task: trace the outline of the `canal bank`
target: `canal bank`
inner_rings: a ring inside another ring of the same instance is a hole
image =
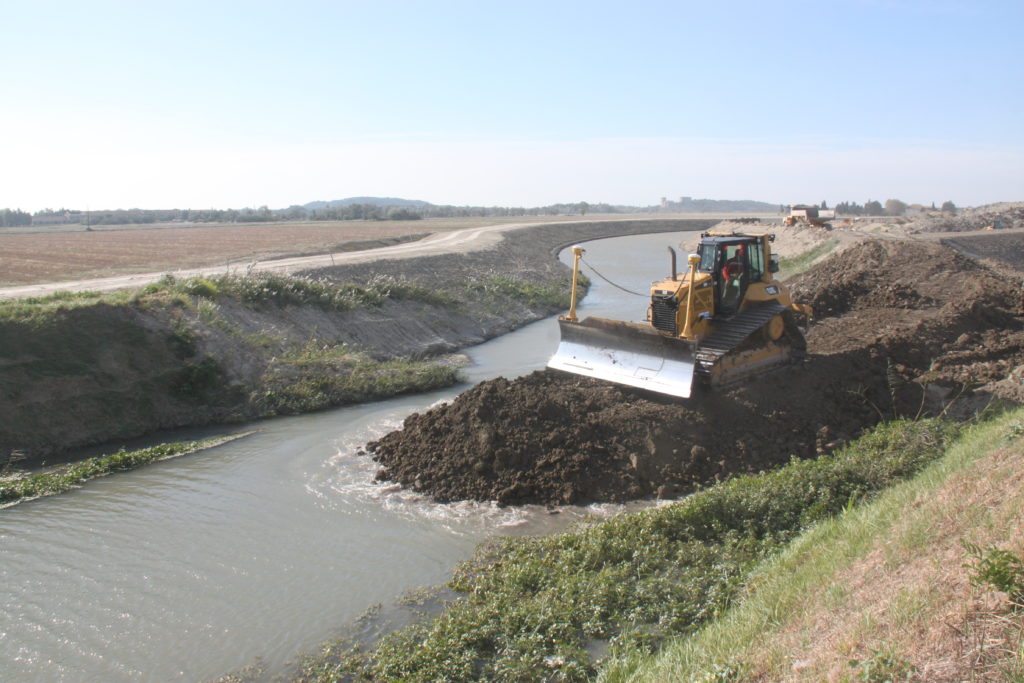
[[[292,414],[452,384],[456,372],[443,355],[494,337],[564,309],[568,296],[568,270],[552,256],[561,247],[580,241],[624,234],[707,229],[714,220],[634,220],[586,222],[531,226],[509,231],[479,249],[300,271],[293,277],[259,273],[241,278],[168,279],[136,291],[102,295],[80,293],[0,303],[0,458],[17,454],[33,464],[82,446],[125,440],[163,429],[233,422],[274,415]]]

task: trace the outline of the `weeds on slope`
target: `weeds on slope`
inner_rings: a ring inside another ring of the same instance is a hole
[[[141,289],[138,296],[143,296],[166,292],[213,300],[219,297],[234,298],[253,308],[272,306],[313,306],[339,312],[382,305],[387,300],[411,300],[440,305],[451,303],[445,294],[402,279],[384,275],[376,276],[364,285],[334,282],[326,280],[259,272],[240,276],[223,275],[210,278],[200,277],[177,279],[171,275],[166,275],[159,281]]]
[[[344,676],[367,680],[586,680],[598,671],[598,652],[618,656],[639,650],[653,651],[669,635],[691,632],[725,608],[740,589],[750,568],[811,524],[914,473],[942,453],[955,428],[939,420],[917,422],[901,421],[881,425],[838,453],[812,461],[796,461],[773,473],[742,477],[698,493],[679,503],[586,526],[552,537],[502,540],[482,549],[476,558],[460,567],[450,585],[465,597],[451,604],[440,616],[389,635],[371,652],[338,654],[345,649],[334,642],[302,663],[301,680],[332,680]]]
[[[808,250],[789,258],[779,258],[779,262],[780,274],[785,278],[793,277],[807,270],[813,263],[831,252],[839,245],[839,239],[830,239],[815,246]]]
[[[1014,434],[1024,413],[1020,407],[966,427],[944,455],[911,479],[887,489],[868,504],[851,507],[812,528],[753,570],[742,600],[694,634],[675,638],[654,656],[633,652],[607,663],[600,680],[608,682],[683,680],[823,680],[846,668],[845,680],[901,680],[913,669],[912,680],[1022,680],[1020,618],[1014,595],[1024,589],[1024,567],[1019,554],[994,548],[1015,538],[1019,550],[1021,495],[1017,477],[1020,470],[1020,445],[1007,446],[1007,437]],[[1008,600],[1004,613],[992,610],[1000,601],[985,601],[980,594],[991,589],[1003,592]],[[980,593],[970,594],[968,582]]]

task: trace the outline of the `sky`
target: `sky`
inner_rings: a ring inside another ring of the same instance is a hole
[[[164,2],[9,0],[0,9],[0,206],[35,211],[45,208],[274,208],[353,196],[389,196],[455,205],[532,206],[581,201],[645,206],[682,196],[792,203],[901,199],[909,203],[973,205],[1024,198],[1024,0],[849,0],[705,1],[447,0]]]

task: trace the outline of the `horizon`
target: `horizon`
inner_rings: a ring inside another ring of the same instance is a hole
[[[825,5],[796,0],[768,5],[743,0],[716,6],[648,0],[623,8],[613,3],[434,3],[392,2],[371,6],[308,0],[281,7],[189,2],[153,7],[110,0],[87,6],[60,1],[9,7],[0,59],[8,105],[0,114],[5,163],[0,166],[0,206],[29,212],[66,207],[286,207],[326,197],[428,197],[436,205],[530,207],[576,202],[651,207],[662,197],[742,197],[782,204],[900,199],[908,203],[972,206],[1023,199],[1024,135],[1018,113],[1024,106],[1024,50],[1014,32],[1024,19],[1024,4],[1012,1],[843,0]]]
[[[164,207],[144,208],[133,206],[129,208],[91,207],[47,207],[25,213],[35,214],[46,212],[58,213],[62,211],[76,214],[93,213],[181,211],[258,211],[265,207],[272,212],[285,211],[296,206],[304,208],[310,204],[322,203],[327,205],[354,200],[369,200],[362,203],[384,207],[400,205],[383,203],[373,200],[407,202],[420,202],[430,207],[442,208],[446,207],[476,209],[538,210],[555,206],[572,207],[587,203],[587,213],[601,213],[593,210],[595,206],[607,206],[618,209],[635,209],[642,212],[659,207],[660,201],[644,205],[613,204],[582,201],[572,202],[555,202],[544,206],[476,205],[461,205],[441,204],[417,198],[386,196],[359,196],[325,200],[321,199],[275,207],[265,205],[228,207]],[[684,197],[691,202],[704,202],[757,203],[788,208],[800,205],[819,206],[817,202],[795,202],[791,204],[744,198]],[[904,201],[897,197],[886,197],[902,201],[909,208],[921,208],[939,210],[941,202]],[[867,201],[877,201],[884,204],[885,200],[871,198],[864,201],[846,199],[835,202],[825,200],[828,209],[834,209],[839,204],[850,202],[862,205]],[[1014,200],[1003,200],[983,205],[956,205],[956,209],[973,209],[1000,203],[1014,203]],[[719,211],[705,211],[696,213],[736,213],[736,211],[723,209]],[[665,197],[670,204],[679,204],[681,197]],[[24,210],[17,207],[0,206],[0,210]],[[685,211],[675,213],[690,213]]]

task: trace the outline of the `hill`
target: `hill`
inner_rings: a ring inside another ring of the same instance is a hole
[[[327,201],[314,201],[306,203],[301,207],[309,211],[314,211],[326,208],[365,204],[383,207],[420,208],[434,206],[427,201],[387,197],[373,197],[363,196]]]
[[[677,201],[671,201],[663,198],[658,209],[665,212],[681,213],[779,213],[781,204],[777,204],[753,200],[729,200],[707,199],[695,199],[684,196]]]

